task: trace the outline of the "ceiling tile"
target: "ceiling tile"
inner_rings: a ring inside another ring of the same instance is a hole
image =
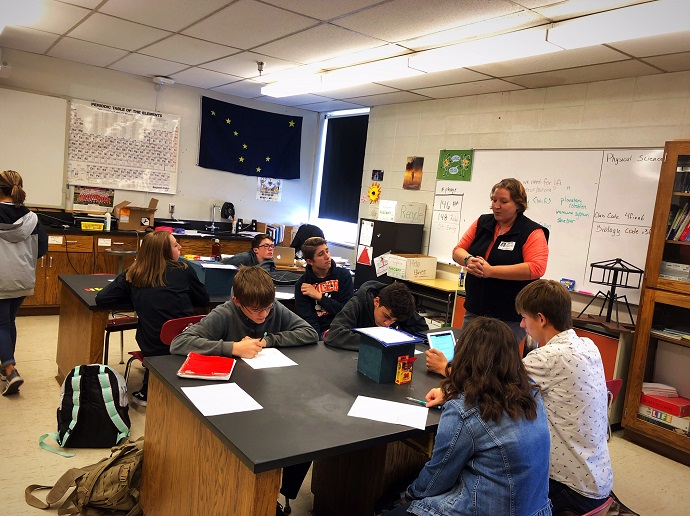
[[[392,92],[398,91],[397,89],[373,83],[369,83],[336,90],[329,90],[322,93],[335,99],[353,98],[356,97],[369,96]]]
[[[139,54],[130,54],[107,68],[139,75],[151,77],[158,75],[168,76],[180,71],[188,66],[181,64]]]
[[[128,51],[109,47],[75,39],[74,38],[64,37],[46,54],[50,56],[101,67],[105,67],[128,54]]]
[[[183,31],[184,34],[246,50],[311,26],[315,25],[319,21],[250,0],[239,0],[221,11],[212,17],[202,21]]]
[[[641,57],[654,56],[664,54],[690,51],[690,31],[685,31],[661,36],[644,38],[613,43],[610,43],[609,46],[636,57]]]
[[[218,9],[228,4],[229,0],[206,0],[200,1],[178,0],[148,0],[144,1],[138,0],[110,0],[99,11],[110,15],[151,26],[173,31],[178,31]]]
[[[247,98],[252,98],[261,97],[261,88],[263,84],[248,80],[242,80],[229,84],[213,88],[213,90],[228,94],[235,95]]]
[[[98,4],[102,3],[102,0],[63,0],[64,3],[71,4],[83,7],[90,8],[95,8]]]
[[[62,33],[70,29],[86,16],[90,15],[91,10],[59,2],[50,1],[41,3],[43,9],[37,22],[27,25],[27,27],[39,30],[56,33]]]
[[[364,97],[360,97],[353,99],[345,99],[343,100],[355,102],[364,106],[374,106],[401,103],[430,100],[430,98],[409,92],[395,92],[384,94]]]
[[[518,3],[530,8],[535,8],[536,12],[555,21],[560,21],[566,19],[588,15],[594,13],[647,2],[649,0],[569,0],[560,2],[537,0],[520,0]],[[542,4],[540,5],[531,5],[533,4]]]
[[[0,34],[0,47],[4,47],[36,53],[42,54],[58,39],[58,35],[23,27],[13,26],[8,26]]]
[[[306,94],[302,95],[297,95],[289,97],[277,98],[265,96],[259,97],[256,99],[266,102],[288,106],[294,106],[306,104],[312,104],[318,102],[324,102],[322,101],[332,100],[327,97],[310,94]]]
[[[551,70],[577,67],[615,61],[626,60],[627,56],[602,45],[562,51],[543,55],[477,66],[472,66],[473,70],[496,77],[502,77],[535,73]]]
[[[90,41],[112,47],[130,50],[135,50],[152,43],[169,35],[171,33],[96,13],[70,32],[69,36],[84,40]]]
[[[337,1],[311,0],[265,0],[265,3],[271,4],[280,7],[321,20],[327,20],[368,7],[381,2],[381,0],[359,0]]]
[[[617,62],[540,73],[513,77],[506,77],[505,80],[529,88],[535,88],[574,84],[654,74],[660,72],[649,65],[633,60]]]
[[[310,63],[375,47],[381,46],[383,41],[330,25],[321,25],[271,43],[253,49],[257,52],[293,62]]]
[[[346,102],[337,100],[331,100],[333,101],[328,101],[311,104],[302,105],[296,106],[302,109],[319,112],[328,112],[362,108],[363,106],[360,104],[355,104],[350,102]]]
[[[259,75],[257,61],[265,62],[263,74],[273,73],[278,71],[295,67],[298,64],[251,52],[242,52],[237,54],[203,64],[203,68],[247,78],[255,77]]]
[[[491,79],[481,81],[459,84],[448,85],[414,90],[415,93],[438,99],[472,95],[477,95],[515,90],[519,90],[523,87],[514,84],[508,83],[499,79]]]
[[[643,62],[648,63],[661,69],[668,72],[673,72],[690,70],[690,52],[683,53],[673,54],[662,56],[644,58]]]
[[[465,69],[458,69],[424,74],[412,77],[388,81],[379,81],[379,83],[385,85],[400,89],[404,89],[408,90],[462,83],[467,82],[481,81],[490,78],[489,76]]]
[[[450,2],[446,0],[397,0],[384,3],[377,6],[334,21],[333,24],[364,34],[391,42],[396,42],[483,20],[516,12],[522,9],[509,0],[467,0]]]
[[[241,79],[241,78],[213,71],[201,69],[202,68],[191,68],[172,75],[172,78],[181,83],[192,86],[209,89],[225,84],[235,82]]]
[[[197,65],[208,61],[240,52],[240,50],[225,46],[181,35],[174,35],[164,40],[158,42],[139,50],[139,53],[190,65]]]

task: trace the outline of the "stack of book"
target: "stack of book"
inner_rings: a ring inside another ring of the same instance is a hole
[[[667,233],[666,239],[685,242],[690,241],[690,203],[686,202],[681,209],[677,211],[675,216]]]
[[[653,395],[657,395],[669,397],[674,397],[678,396],[676,388],[672,386],[664,384],[659,383],[643,382],[642,389],[643,394]]]
[[[674,185],[674,192],[683,192],[687,193],[690,192],[690,167],[678,167],[676,171],[676,177]]]
[[[640,400],[640,404],[638,408],[638,418],[658,426],[685,436],[690,436],[690,399],[678,396],[672,397],[660,395],[643,393]]]
[[[667,340],[684,341],[690,341],[690,331],[684,329],[664,328],[653,328],[650,333],[653,336],[660,337]]]

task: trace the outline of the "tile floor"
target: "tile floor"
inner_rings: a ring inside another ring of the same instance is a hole
[[[92,463],[108,455],[106,449],[78,449],[74,458],[67,459],[38,448],[38,439],[43,433],[56,431],[56,411],[59,400],[59,386],[55,380],[55,356],[58,316],[18,317],[17,366],[25,380],[18,396],[0,398],[0,443],[3,459],[0,469],[0,488],[2,495],[0,502],[0,514],[10,516],[46,513],[27,505],[24,500],[24,489],[30,484],[53,484],[68,468]],[[670,460],[631,443],[622,438],[622,432],[617,432],[610,443],[615,479],[614,491],[622,502],[641,515],[688,515],[690,510],[690,468]],[[292,503],[292,516],[305,516],[310,514],[311,500],[308,477],[297,500]],[[132,437],[144,435],[146,409],[131,404]],[[109,363],[123,374],[125,366],[119,364],[119,338],[115,334],[111,344]],[[143,369],[136,365],[129,381],[130,393],[139,388]],[[136,349],[133,332],[126,332],[125,351]]]

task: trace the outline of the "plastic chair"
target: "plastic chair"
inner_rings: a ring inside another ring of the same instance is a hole
[[[105,339],[103,353],[103,364],[108,365],[109,342],[111,333],[116,332],[120,332],[120,339],[121,355],[120,364],[124,364],[123,356],[124,358],[124,331],[136,329],[138,324],[138,318],[135,316],[127,316],[113,312],[111,315],[112,316],[107,322],[105,328]]]
[[[612,497],[609,497],[603,504],[596,508],[590,511],[582,516],[605,516],[607,515],[612,504],[614,500]],[[611,380],[614,381],[616,380]]]
[[[608,416],[610,420],[610,411],[613,403],[616,399],[622,387],[623,383],[623,379],[614,379],[608,380],[606,382],[608,401]],[[612,434],[611,429],[610,421],[609,422],[607,441],[610,440]]]
[[[160,338],[163,343],[167,345],[170,345],[173,339],[186,328],[191,325],[195,324],[201,320],[206,315],[193,315],[169,320],[165,322],[161,328]],[[144,356],[140,349],[128,353],[130,357],[127,362],[124,375],[125,382],[127,380],[132,363],[135,359],[143,363]]]

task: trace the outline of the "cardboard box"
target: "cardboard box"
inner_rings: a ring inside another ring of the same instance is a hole
[[[295,226],[285,225],[285,231],[283,236],[282,247],[289,247],[291,244],[300,226],[293,225]]]
[[[391,254],[389,257],[388,271],[387,273],[389,277],[407,280],[432,279],[436,279],[436,265],[437,261],[436,257],[419,254],[403,254],[395,255]]]
[[[425,221],[426,204],[417,202],[380,200],[378,210],[378,220],[402,223],[420,224],[423,225]]]
[[[123,201],[113,207],[113,215],[118,221],[118,230],[144,230],[149,226],[154,227],[154,217],[159,199],[152,198],[149,203],[149,207],[141,207],[131,206],[129,201]]]

